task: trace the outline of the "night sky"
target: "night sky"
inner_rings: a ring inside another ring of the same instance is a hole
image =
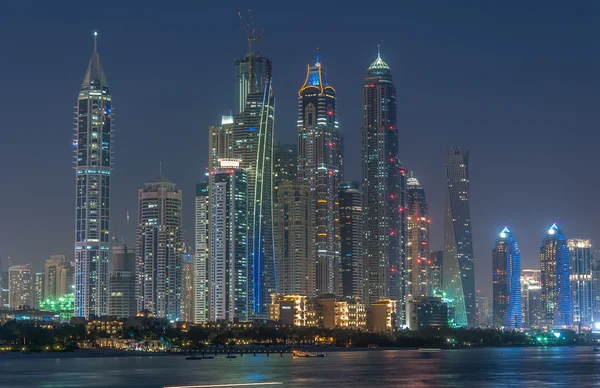
[[[282,143],[296,142],[297,91],[304,79],[307,63],[313,63],[317,46],[331,84],[337,89],[340,126],[345,138],[346,179],[360,179],[361,91],[367,69],[381,44],[382,58],[390,65],[398,92],[398,121],[401,159],[426,188],[432,222],[432,248],[442,249],[445,180],[442,149],[457,145],[470,149],[471,206],[477,287],[489,295],[491,280],[491,250],[496,234],[508,224],[521,244],[523,267],[539,267],[539,247],[543,233],[555,220],[568,237],[592,238],[592,243],[600,242],[599,121],[600,53],[600,2],[520,1],[491,1],[365,2],[353,9],[348,1],[292,2],[260,1],[206,7],[202,1],[5,2],[0,9],[0,175],[3,181],[0,202],[0,252],[5,268],[7,255],[17,264],[31,263],[38,271],[49,254],[64,254],[73,260],[75,179],[72,163],[73,109],[93,47],[92,31],[98,30],[98,48],[112,94],[115,117],[115,160],[112,185],[112,232],[134,245],[137,190],[159,174],[159,161],[166,176],[184,190],[184,223],[187,241],[193,244],[194,184],[202,179],[207,160],[207,128],[234,107],[233,61],[248,49],[237,13],[252,8],[256,25],[265,29],[261,53],[272,59],[276,100],[275,138]]]

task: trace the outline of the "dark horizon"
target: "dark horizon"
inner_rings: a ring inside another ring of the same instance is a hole
[[[1,170],[5,186],[0,233],[0,254],[5,269],[9,255],[15,264],[31,263],[37,272],[50,254],[64,254],[72,261],[74,248],[75,173],[72,167],[72,111],[93,47],[93,31],[98,31],[98,49],[113,97],[115,120],[115,161],[112,186],[112,234],[134,245],[137,219],[137,190],[161,171],[183,191],[185,240],[192,243],[194,185],[202,181],[207,163],[207,130],[234,107],[233,60],[246,54],[247,44],[236,12],[252,9],[256,26],[266,30],[260,52],[273,61],[274,89],[276,97],[275,140],[283,144],[296,143],[297,91],[304,80],[306,65],[313,64],[317,46],[321,61],[327,66],[329,81],[336,89],[341,130],[345,137],[345,180],[360,180],[361,90],[367,68],[377,55],[377,44],[381,45],[381,57],[390,65],[398,95],[398,121],[401,160],[425,188],[430,210],[432,249],[442,249],[445,196],[443,149],[460,145],[470,151],[470,193],[476,286],[490,296],[492,246],[502,228],[508,225],[521,246],[522,268],[539,268],[539,248],[545,231],[556,221],[568,238],[588,238],[600,242],[600,226],[589,214],[600,214],[599,179],[592,174],[600,165],[594,155],[600,138],[597,132],[600,55],[596,49],[600,36],[594,16],[600,14],[600,4],[589,0],[566,5],[559,1],[491,4],[417,4],[377,3],[388,10],[367,17],[364,10],[333,1],[318,7],[326,23],[315,22],[314,7],[265,2],[241,2],[204,8],[201,3],[188,1],[107,2],[103,8],[71,2],[48,4],[24,1],[8,4],[0,17],[0,32],[4,37],[0,76],[5,92],[0,97],[4,136],[0,151]]]

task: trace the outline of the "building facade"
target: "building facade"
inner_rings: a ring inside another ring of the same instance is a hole
[[[444,229],[444,277],[443,281],[447,297],[453,300],[456,326],[476,327],[475,285],[474,276],[474,265],[472,239],[472,229],[468,197],[469,197],[469,152],[459,148],[445,150],[445,164],[447,184],[446,199],[446,209]]]
[[[32,306],[33,300],[32,301],[33,293],[33,282],[30,263],[25,265],[20,265],[9,267],[8,271],[9,293],[9,308],[14,309],[25,309]]]
[[[406,269],[407,287],[407,291],[413,298],[419,296],[428,296],[429,286],[428,276],[430,261],[429,228],[430,220],[428,217],[428,209],[424,190],[416,178],[411,177],[407,179],[406,189],[407,197],[406,211],[407,217],[407,264]]]
[[[209,186],[208,182],[196,184],[195,211],[195,244],[194,249],[195,299],[194,323],[200,323],[207,322],[209,318],[208,303],[208,272],[210,245],[209,243],[210,229],[209,216],[210,218],[210,205]]]
[[[32,307],[35,309],[39,309],[44,299],[44,283],[45,277],[43,272],[38,272],[34,274],[33,286]]]
[[[75,123],[73,143],[76,178],[75,268],[75,316],[88,318],[93,315],[98,316],[106,315],[108,306],[108,263],[110,244],[110,181],[112,169],[112,103],[111,95],[94,41],[94,49],[79,93],[77,105],[75,109]]]
[[[517,240],[506,226],[500,233],[495,243],[492,253],[493,287],[493,298],[492,305],[494,326],[515,329],[523,327],[521,289],[521,275],[520,252]]]
[[[248,175],[240,166],[240,159],[220,159],[221,167],[214,170],[210,177],[210,226],[208,272],[208,293],[210,321],[247,321],[250,315],[249,292],[249,277],[250,279],[248,228]]]
[[[254,93],[262,93],[265,89],[270,87],[272,76],[272,63],[269,59],[262,56],[258,53],[249,52],[246,56],[235,60],[235,99],[234,104],[235,110],[235,114],[241,113],[245,111],[247,107],[246,103],[249,94]]]
[[[341,248],[341,277],[342,285],[341,296],[345,298],[358,298],[362,301],[364,298],[364,274],[363,251],[363,218],[362,193],[359,182],[342,182],[339,189],[339,216]]]
[[[136,256],[135,249],[129,245],[122,244],[112,246],[113,267],[109,277],[109,294],[108,315],[115,316],[119,319],[133,317],[138,313],[137,309],[135,289],[135,274]]]
[[[588,326],[594,322],[592,263],[592,247],[589,239],[569,239],[567,242],[569,248],[571,264],[570,284],[572,299],[573,323]]]
[[[553,224],[544,236],[542,242],[540,253],[540,268],[542,308],[542,324],[550,326],[572,325],[572,311],[570,281],[570,268],[571,262],[569,248],[564,234],[555,223]]]
[[[443,285],[443,251],[432,251],[429,256],[428,265],[428,273],[427,277],[428,281],[428,295],[442,297],[444,288]]]
[[[222,116],[221,125],[219,126],[210,126],[208,134],[208,153],[209,157],[208,166],[209,171],[212,171],[220,166],[218,160],[221,158],[231,158],[233,150],[233,125],[234,121],[232,116]]]
[[[415,297],[409,297],[407,301],[406,316],[407,327],[411,330],[417,330],[432,327],[448,327],[448,306],[444,303],[440,297],[424,296],[417,296]]]
[[[136,238],[136,298],[138,311],[147,310],[157,317],[175,321],[179,320],[182,294],[183,235],[182,226],[182,190],[176,190],[175,184],[162,177],[147,183],[144,188],[138,191],[138,224]]]
[[[186,245],[183,256],[182,273],[182,294],[180,320],[184,322],[194,322],[195,312],[195,277],[193,256],[191,247]]]
[[[521,270],[521,285],[523,314],[523,327],[528,328],[537,328],[541,327],[542,317],[542,311],[540,277],[540,270],[526,269]]]
[[[341,287],[340,270],[339,211],[337,197],[339,185],[342,178],[342,141],[338,126],[336,107],[336,93],[334,88],[329,84],[325,70],[317,58],[313,66],[307,66],[306,78],[298,93],[298,180],[309,186],[315,217],[316,244],[314,248],[316,252],[316,294],[325,293],[339,294]]]

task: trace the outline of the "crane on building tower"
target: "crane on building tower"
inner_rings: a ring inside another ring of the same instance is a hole
[[[248,92],[252,92],[254,86],[253,81],[253,45],[256,40],[257,43],[257,51],[256,56],[260,55],[260,42],[263,38],[264,34],[264,30],[261,29],[260,33],[257,34],[254,24],[253,16],[251,10],[248,10],[249,17],[249,21],[247,24],[239,11],[238,14],[246,35],[248,43],[248,81],[249,87]]]

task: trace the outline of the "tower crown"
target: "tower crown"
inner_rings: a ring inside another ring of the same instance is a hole
[[[374,62],[370,65],[368,69],[369,71],[379,69],[390,70],[389,66],[386,62],[381,59],[380,52],[380,47],[378,44],[378,52],[377,57]]]

